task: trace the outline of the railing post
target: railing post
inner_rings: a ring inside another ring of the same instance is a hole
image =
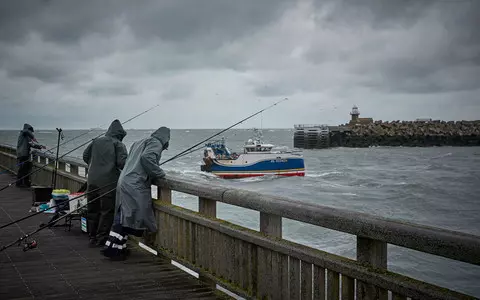
[[[79,174],[78,170],[79,170],[77,165],[71,164],[70,165],[70,173],[72,173],[74,175],[79,176]]]
[[[205,216],[209,217],[216,218],[216,205],[217,201],[213,200],[207,198],[199,197],[199,207],[198,205],[199,212]],[[216,287],[216,282],[200,273],[198,279],[214,288]],[[211,247],[215,247],[215,245],[211,245]],[[193,242],[197,244],[198,241]]]
[[[143,243],[148,246],[154,249],[157,245],[157,240],[158,234],[164,234],[160,231],[163,229],[159,228],[158,227],[158,232],[152,233],[146,231],[143,235]],[[160,185],[156,184],[157,191],[157,195],[156,199],[167,203],[171,204],[171,191],[170,189],[162,188]],[[156,216],[156,217],[158,221],[158,216]]]
[[[201,197],[199,197],[199,212],[204,215],[210,217],[216,217],[216,201],[214,200],[209,199]]]
[[[357,261],[363,264],[366,264],[376,268],[380,268],[387,269],[387,243],[385,242],[357,236]],[[388,292],[371,284],[367,284],[357,280],[357,300],[388,300]]]
[[[159,186],[157,186],[157,197],[159,197],[159,200],[171,204],[172,202],[172,191],[169,189],[163,188]]]
[[[282,217],[280,216],[270,214],[262,212],[260,212],[260,232],[261,232],[268,235],[280,238],[282,237]]]

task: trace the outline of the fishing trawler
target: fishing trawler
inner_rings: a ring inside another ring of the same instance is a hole
[[[270,175],[287,176],[305,176],[305,168],[302,151],[294,151],[286,149],[275,149],[275,145],[264,143],[261,132],[254,128],[254,137],[248,140],[243,147],[243,154],[232,153],[226,145],[224,137],[219,141],[212,142],[205,144],[204,156],[203,158],[204,164],[200,166],[202,171],[209,172],[223,178],[229,179]]]

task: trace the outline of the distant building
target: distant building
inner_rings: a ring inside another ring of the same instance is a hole
[[[417,117],[416,122],[430,122],[433,120],[430,118],[418,118]]]
[[[349,125],[354,126],[352,125],[361,124],[368,124],[373,123],[373,119],[371,118],[359,118],[360,113],[358,107],[355,105],[354,105],[351,112],[350,111],[351,119]]]

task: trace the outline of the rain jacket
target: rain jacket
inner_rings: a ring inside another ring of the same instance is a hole
[[[170,138],[170,129],[166,127],[162,127],[151,134],[151,137],[135,142],[131,147],[129,156],[120,176],[117,187],[115,214],[119,214],[120,223],[123,227],[127,227],[138,230],[142,230],[146,229],[151,232],[156,232],[157,228],[152,205],[151,186],[157,180],[165,176],[164,172],[158,165],[160,160],[162,151],[167,148]]]
[[[36,143],[36,140],[33,133],[34,131],[33,127],[29,124],[25,123],[23,128],[20,132],[17,143],[17,157],[23,157],[30,156],[30,152],[31,148],[41,149],[43,147],[42,146]]]
[[[88,175],[87,182],[88,186],[92,185],[96,187],[101,187],[108,185],[107,189],[112,189],[115,187],[121,172],[125,164],[127,157],[127,150],[125,146],[122,142],[123,138],[126,136],[126,132],[123,128],[119,120],[114,120],[111,124],[105,136],[96,139],[84,150],[83,159],[88,165]]]

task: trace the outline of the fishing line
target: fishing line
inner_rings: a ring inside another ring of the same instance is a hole
[[[202,145],[185,153],[179,156],[179,158],[200,150],[205,146]],[[223,140],[221,139],[217,139],[210,142],[214,143],[219,142]],[[238,132],[234,134],[230,136],[228,137],[231,138],[232,138],[239,134]]]
[[[2,188],[1,187],[0,192],[10,187],[18,181],[19,181],[43,169],[53,162],[55,162],[58,160],[52,160],[52,161],[33,171],[23,177],[16,180],[8,184]],[[90,140],[71,150],[59,157],[58,159],[60,159],[80,148],[84,146],[105,134],[108,131],[105,131],[91,140]],[[127,123],[140,116],[152,110],[160,105],[161,104],[158,104],[138,114],[133,117],[122,123],[122,125]]]
[[[171,158],[159,164],[159,166],[178,158],[193,152],[200,150],[203,145],[201,147],[197,147],[201,144],[221,134],[255,116],[262,112],[271,108],[289,99],[284,97],[284,99],[273,104],[253,114],[230,126],[224,129],[196,144],[179,153]],[[33,214],[11,222],[5,225],[3,225],[0,229],[11,225],[34,216],[42,212],[44,212],[40,211]],[[97,189],[93,190],[71,199],[68,202],[103,188],[114,183],[115,181]],[[5,249],[17,243],[19,243],[24,239],[28,237],[29,235],[26,236],[7,246]],[[116,187],[108,192],[92,200],[87,203],[90,203],[116,189]],[[70,214],[66,214],[53,222],[53,224],[57,222],[65,217]],[[142,115],[140,114],[130,119],[125,122],[125,123],[132,120],[136,117]],[[71,212],[71,213],[87,205],[87,204]],[[42,229],[37,229],[34,233],[39,231]],[[50,207],[49,209],[59,206],[58,206]],[[60,204],[64,206],[64,203]],[[52,222],[48,223],[52,225]],[[141,114],[148,112],[146,111]],[[3,251],[3,247],[1,251]]]
[[[95,128],[91,129],[90,130],[72,138],[58,145],[58,147],[58,148],[81,137],[86,135],[91,132],[96,130],[96,128],[100,128],[104,126],[108,125],[108,123],[105,123]],[[51,150],[53,150],[57,148],[57,147],[53,147],[49,149],[44,150],[46,151],[44,152],[49,152],[50,154],[55,155]],[[15,166],[17,167],[22,165],[27,162],[22,162],[18,164]],[[0,174],[6,173],[8,171],[2,171]],[[14,147],[14,145],[10,145],[13,147]]]
[[[181,152],[178,154],[160,164],[160,166],[166,163],[184,155],[186,153],[197,147],[207,141],[236,126],[265,111],[287,100],[288,100],[288,98],[284,98],[283,100],[276,102],[273,104],[251,115],[232,125],[203,140]]]

